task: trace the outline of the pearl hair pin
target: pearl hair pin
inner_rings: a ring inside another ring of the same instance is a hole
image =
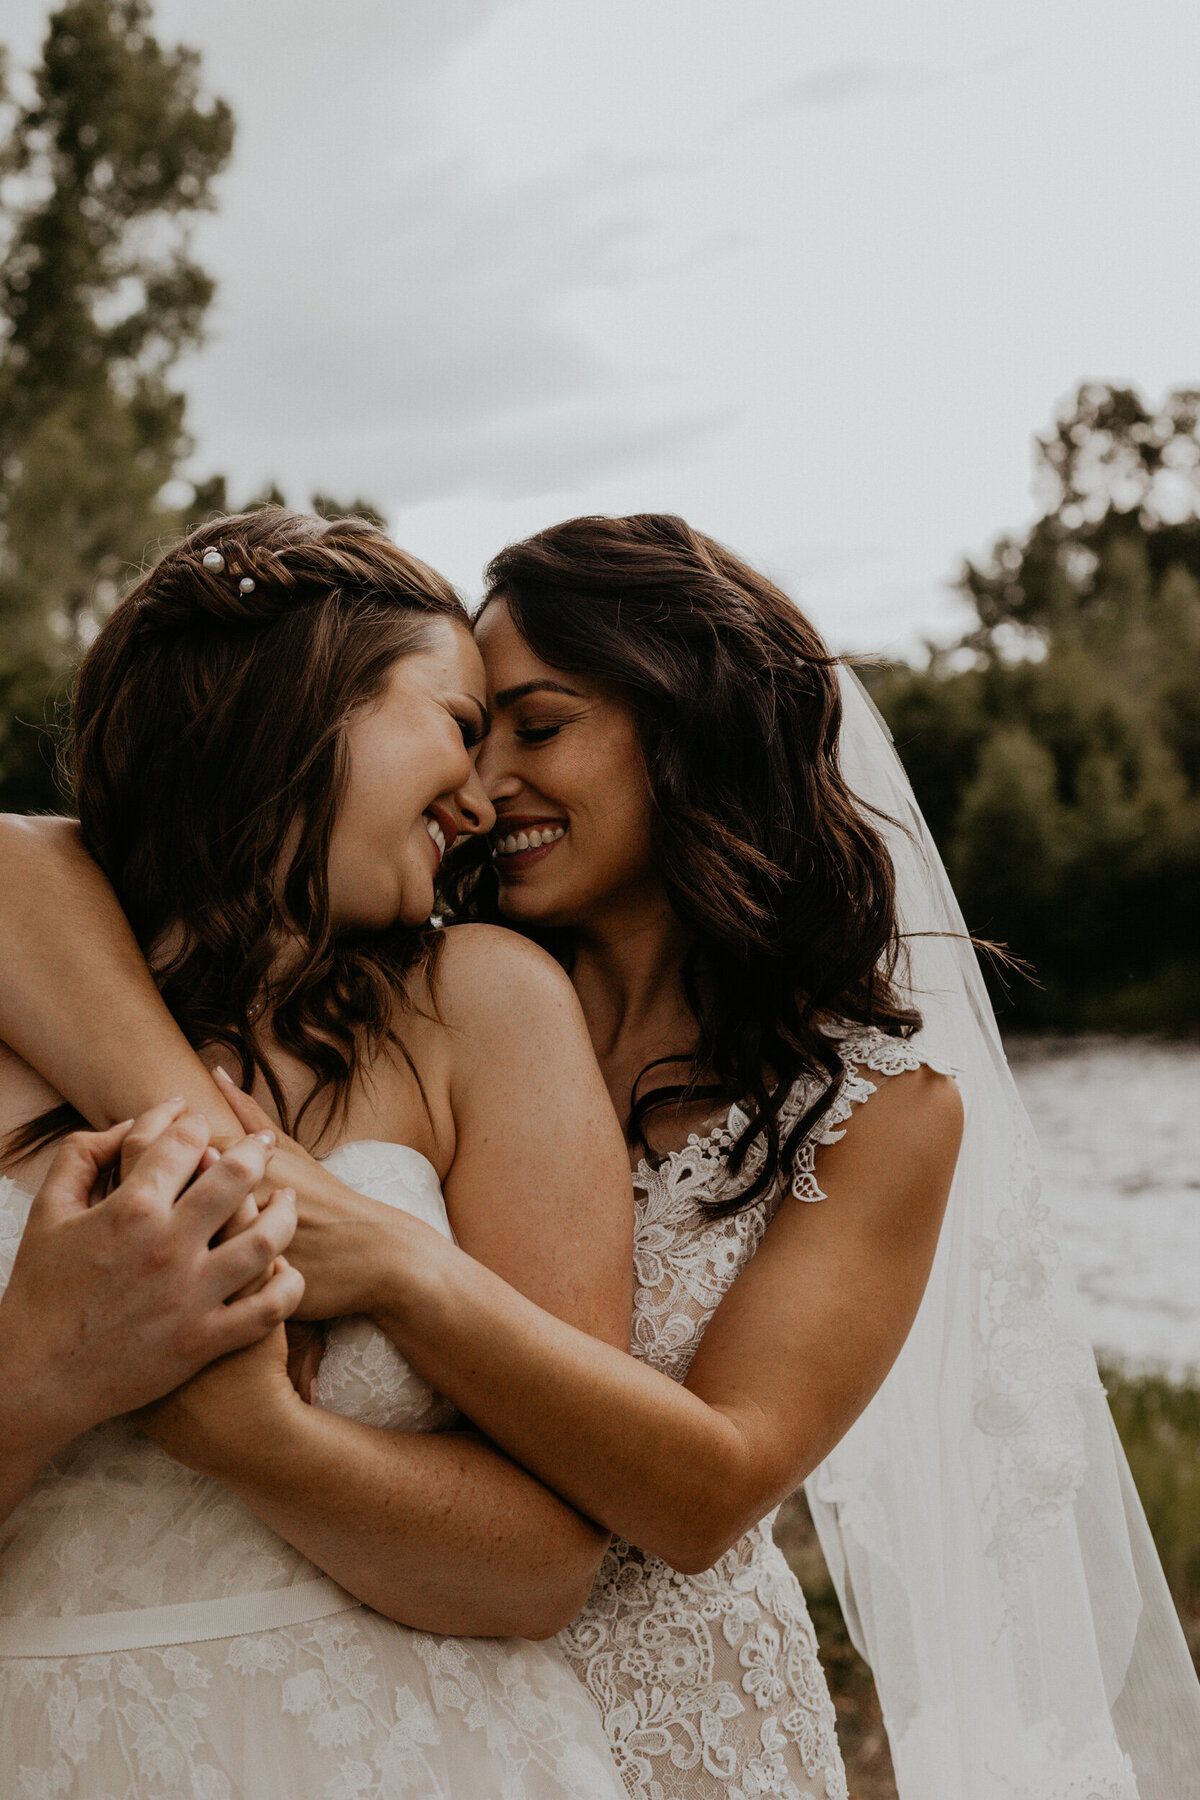
[[[252,577],[247,576],[242,578],[239,582],[239,592],[246,596],[255,591],[256,583]]]
[[[216,573],[222,572],[225,567],[225,561],[220,551],[215,548],[210,548],[203,553],[202,560],[202,566],[209,571]]]

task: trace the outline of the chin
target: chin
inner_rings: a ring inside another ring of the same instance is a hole
[[[497,898],[498,909],[507,918],[536,923],[541,922],[542,915],[548,910],[544,902],[526,888],[515,883],[501,886]]]
[[[573,910],[545,896],[541,896],[516,884],[507,888],[501,887],[497,901],[498,909],[504,918],[514,923],[546,928],[565,928],[574,922]]]

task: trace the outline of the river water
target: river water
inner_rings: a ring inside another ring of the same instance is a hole
[[[1200,1376],[1200,1045],[1088,1036],[1074,1039],[1009,1039],[1006,1046],[1013,1071],[1041,1142],[1046,1190],[1062,1221],[1064,1242],[1096,1350],[1135,1366],[1158,1366],[1178,1377]]]

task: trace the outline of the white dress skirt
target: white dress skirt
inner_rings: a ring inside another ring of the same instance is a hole
[[[568,1800],[624,1800],[597,1710],[556,1645],[515,1640],[459,1639],[408,1630],[355,1601],[214,1481],[179,1465],[122,1419],[84,1433],[55,1458],[0,1529],[0,1800]],[[447,1429],[456,1416],[366,1320],[345,1320],[332,1327],[313,1396],[316,1405],[398,1431]],[[409,1211],[450,1235],[438,1177],[422,1155],[404,1146],[370,1141],[342,1146],[327,1162],[352,1188]],[[7,1178],[0,1180],[0,1292],[8,1281],[31,1198]]]

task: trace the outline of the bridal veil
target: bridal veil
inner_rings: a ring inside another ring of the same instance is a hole
[[[882,720],[855,676],[842,670],[841,768],[851,790],[886,817],[881,826],[895,863],[904,958],[897,974],[925,1018],[917,1042],[931,1059],[957,1071],[966,1111],[963,1145],[929,1286],[905,1348],[872,1403],[805,1487],[853,1641],[873,1668],[903,1800],[1176,1800],[1200,1790],[1200,1688],[1112,1419],[1063,1256],[1057,1220],[1041,1191],[1034,1138],[1008,1068],[991,1007],[953,890]]]

